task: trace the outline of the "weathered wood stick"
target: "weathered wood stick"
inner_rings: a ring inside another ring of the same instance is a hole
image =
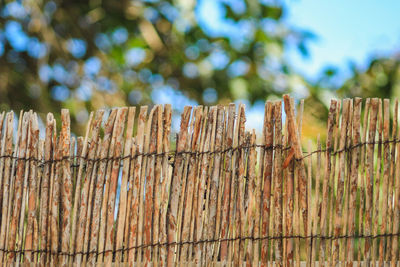
[[[229,211],[231,190],[234,190],[231,187],[232,155],[232,150],[227,151],[225,158],[226,164],[224,170],[224,189],[223,193],[222,214],[221,239],[226,239],[228,236],[229,222],[230,216]],[[228,110],[228,120],[226,138],[225,147],[232,147],[233,143],[234,128],[235,118],[235,108],[236,110],[235,104],[230,104]],[[228,242],[221,242],[220,256],[222,261],[227,262],[227,256]]]
[[[133,128],[136,108],[134,107],[129,107],[128,111],[126,132],[125,136],[124,149],[123,155],[124,159],[122,163],[123,164],[121,184],[120,191],[119,205],[118,212],[118,217],[116,233],[116,250],[120,250],[123,248],[124,240],[124,232],[126,215],[127,207],[127,200],[128,178],[130,166],[130,158],[128,158],[131,152]],[[116,254],[115,262],[119,262],[122,260],[123,252],[121,251]]]
[[[128,108],[124,107],[118,109],[115,126],[116,139],[113,156],[110,179],[110,188],[107,206],[106,234],[105,242],[105,247],[104,260],[106,264],[110,264],[112,260],[113,253],[110,251],[114,249],[114,245],[113,243],[115,239],[114,234],[114,219],[115,201],[118,182],[119,173],[120,165],[120,158],[122,154],[123,146],[122,144],[123,140],[123,136]]]
[[[190,235],[190,227],[192,216],[193,205],[193,201],[195,181],[195,176],[197,172],[197,155],[190,156],[189,162],[187,178],[186,189],[186,198],[184,202],[183,213],[182,229],[181,240],[184,242],[189,241]],[[198,143],[199,139],[200,129],[202,118],[202,112],[203,107],[201,106],[194,109],[194,125],[191,139],[191,143],[189,147],[190,150],[197,154],[199,145]],[[188,261],[189,259],[188,250],[189,252],[189,245],[183,245],[181,249],[180,259],[184,261]]]
[[[294,112],[294,105],[290,99],[289,95],[284,95],[284,103],[286,116],[288,117],[288,126],[289,134],[291,137],[292,145],[295,150],[295,158],[298,162],[298,170],[297,168],[299,187],[299,206],[303,220],[304,232],[307,233],[307,215],[308,211],[307,202],[307,182],[306,175],[302,152],[300,141],[299,129],[296,124]]]
[[[390,162],[391,161],[390,154],[389,132],[390,122],[390,104],[389,99],[384,99],[383,114],[383,141],[384,145],[383,154],[383,187],[381,205],[379,209],[382,220],[380,230],[381,234],[387,233],[387,222],[385,218],[388,214],[388,203],[392,201],[389,197],[388,190],[389,192],[389,184]],[[384,264],[385,256],[385,244],[390,243],[388,242],[389,238],[381,238],[380,240],[378,253],[379,257],[379,266],[382,266]]]
[[[395,167],[394,165],[395,171],[395,175],[394,192],[393,217],[393,224],[392,233],[399,233],[400,227],[400,179],[397,178],[400,177],[400,161],[398,157],[400,154],[400,143],[396,141],[396,147],[397,161]],[[392,240],[391,249],[391,267],[396,266],[399,258],[398,251],[398,236],[393,236]],[[397,140],[400,140],[400,131],[397,131]],[[397,120],[398,115],[396,108],[394,116]]]
[[[19,215],[21,211],[21,207],[23,194],[23,178],[25,171],[25,160],[19,160],[16,166],[16,170],[14,186],[15,187],[14,196],[13,195],[14,200],[12,209],[11,220],[9,229],[8,240],[8,245],[7,247],[11,252],[7,254],[8,258],[7,262],[12,263],[16,257],[15,252],[12,251],[16,248],[16,238],[18,223]],[[23,117],[22,126],[21,139],[20,139],[18,155],[21,159],[25,159],[27,152],[27,141],[29,121],[29,113],[24,113]]]
[[[98,143],[101,124],[104,112],[103,110],[96,111],[96,113],[92,128],[92,135],[90,139],[90,144],[87,155],[87,166],[86,168],[82,186],[79,204],[79,215],[77,228],[76,237],[76,244],[75,252],[79,252],[78,253],[75,258],[76,263],[79,265],[84,257],[80,253],[84,252],[84,241],[86,226],[88,215],[89,188],[94,170],[93,170],[95,162]],[[81,186],[79,183],[77,186]]]
[[[340,136],[339,151],[341,151],[339,154],[339,168],[337,182],[337,192],[335,206],[334,234],[335,238],[336,237],[340,236],[342,232],[343,200],[345,180],[345,150],[347,133],[347,129],[349,120],[350,108],[350,99],[344,99],[343,102],[343,108],[342,115]],[[339,258],[339,252],[340,240],[336,238],[333,242],[332,253],[333,263],[335,266]]]
[[[359,176],[360,154],[361,150],[359,146],[360,142],[361,111],[362,105],[362,100],[359,98],[355,98],[354,103],[353,124],[353,133],[352,144],[354,149],[351,153],[351,163],[350,186],[350,194],[348,210],[348,235],[351,236],[355,235],[356,231],[356,227],[357,195],[357,191]],[[347,241],[346,251],[348,251],[347,256],[347,266],[352,266],[353,264],[354,257],[353,253],[354,249],[354,239],[350,237]]]
[[[200,179],[198,191],[199,200],[196,209],[197,209],[198,219],[196,225],[197,230],[196,233],[196,240],[202,240],[204,235],[205,235],[205,231],[203,231],[205,222],[206,214],[203,210],[208,210],[203,207],[206,206],[207,201],[204,197],[206,190],[206,185],[210,183],[208,182],[209,160],[209,154],[207,153],[202,155],[200,172],[199,175],[199,179]],[[213,121],[215,111],[216,111],[214,107],[211,107],[207,115],[207,119],[204,126],[205,128],[206,134],[204,142],[204,146],[202,152],[210,151],[210,146],[214,119]],[[201,264],[202,256],[202,252],[203,244],[196,244],[194,250],[195,248],[195,260],[194,260],[197,265]],[[203,115],[206,116],[206,114]]]
[[[146,172],[145,181],[144,209],[143,222],[143,244],[148,245],[152,243],[152,235],[154,224],[153,226],[152,214],[154,211],[154,201],[155,165],[155,158],[154,154],[156,151],[157,125],[159,106],[154,106],[150,113],[146,131],[145,153],[149,153],[149,156],[147,158],[147,163],[145,168]],[[153,249],[154,248],[150,246],[145,248],[143,252],[144,262],[144,266],[149,266],[152,260]]]
[[[333,133],[334,127],[336,123],[337,105],[337,100],[331,100],[328,118],[327,129],[326,147],[325,158],[325,166],[323,183],[322,188],[321,212],[320,231],[321,235],[327,235],[329,229],[328,224],[329,214],[330,210],[328,209],[329,201],[329,196],[333,190],[331,186],[331,167],[332,169],[331,153],[333,145]],[[323,261],[322,262],[325,267],[325,261],[329,256],[326,252],[326,240],[321,239],[320,245],[319,262]]]
[[[71,215],[72,197],[72,191],[71,166],[70,168],[71,163],[69,158],[70,156],[70,122],[69,111],[66,109],[62,109],[61,113],[62,127],[61,131],[62,147],[62,155],[63,159],[62,164],[62,173],[63,173],[61,181],[62,181],[61,192],[61,207],[62,211],[61,224],[61,250],[67,252],[69,251],[70,239]],[[66,266],[68,263],[69,257],[66,255],[64,255],[61,262],[62,266]]]
[[[366,101],[363,120],[363,127],[362,131],[361,142],[364,145],[361,147],[361,151],[360,168],[361,172],[359,184],[360,192],[359,220],[358,231],[364,235],[364,222],[365,200],[365,158],[366,146],[365,141],[366,143],[366,137],[368,126],[368,117],[370,109],[370,101],[369,97]],[[358,249],[358,255],[357,257],[358,261],[357,266],[361,266],[361,260],[363,252],[362,250],[363,246],[362,246],[365,240],[359,240]]]
[[[257,161],[257,154],[255,146],[256,138],[255,130],[253,129],[249,137],[250,141],[249,143],[250,147],[248,159],[247,173],[248,179],[248,200],[246,205],[247,209],[247,236],[255,237],[254,232],[254,227],[256,223],[257,201],[257,196],[258,188],[256,171]],[[248,267],[252,266],[253,262],[253,256],[254,250],[253,240],[249,239],[247,246],[245,258],[246,262],[246,266]]]
[[[72,209],[72,214],[71,231],[72,235],[70,243],[70,254],[74,253],[76,245],[75,243],[77,236],[76,237],[78,219],[81,195],[81,188],[84,169],[84,163],[87,156],[89,144],[89,135],[92,129],[93,125],[92,121],[94,112],[91,112],[89,118],[85,134],[85,138],[82,141],[82,145],[80,151],[77,151],[79,166],[78,172],[77,174],[77,178],[75,182],[74,203]]]
[[[373,210],[373,200],[374,188],[373,184],[374,178],[374,154],[375,140],[377,121],[377,117],[379,100],[376,98],[371,99],[371,110],[369,126],[368,143],[367,147],[366,160],[366,200],[365,211],[365,234],[369,235],[373,234],[372,228]],[[364,250],[365,250],[365,260],[368,265],[371,259],[371,252],[372,238],[366,238]]]
[[[100,232],[99,234],[100,224],[101,208],[103,196],[104,186],[106,173],[106,169],[108,162],[104,160],[99,162],[97,174],[97,181],[95,186],[94,195],[92,217],[90,238],[89,249],[90,252],[96,252],[98,247],[99,238]],[[111,139],[112,139],[113,132],[117,110],[113,109],[109,115],[104,127],[104,136],[102,141],[101,146],[100,158],[105,158],[109,155]],[[93,253],[89,253],[87,258],[87,262],[91,264],[96,263],[97,255]],[[102,255],[99,255],[99,258],[102,258]]]
[[[168,220],[168,230],[167,234],[168,238],[168,242],[171,243],[176,241],[177,225],[177,216],[181,186],[180,186],[182,174],[183,163],[183,159],[182,154],[177,154],[175,160],[175,164],[173,172],[173,177],[171,182],[170,205],[167,212]],[[181,153],[184,149],[186,145],[187,135],[187,129],[190,117],[191,107],[186,106],[182,114],[181,120],[181,124],[177,146],[177,153]],[[168,246],[167,262],[167,266],[171,266],[173,265],[176,247],[175,245]]]
[[[276,231],[274,235],[278,237],[283,235],[283,228],[282,221],[283,215],[282,198],[283,184],[281,163],[282,155],[282,101],[277,101],[274,103],[275,107],[274,111],[275,113],[274,117],[275,119],[275,141],[274,145],[275,149],[274,162],[274,175],[275,179],[274,196],[274,204],[275,210],[274,223]],[[282,266],[283,242],[280,238],[275,241],[275,262],[278,266]]]
[[[5,120],[5,127],[3,133],[3,139],[2,155],[6,156],[4,163],[4,170],[2,178],[3,180],[3,194],[1,223],[0,240],[0,261],[4,262],[3,256],[4,256],[3,252],[6,247],[6,229],[9,224],[10,218],[9,214],[10,196],[12,193],[10,190],[11,178],[13,175],[10,171],[12,163],[11,156],[13,155],[12,146],[13,125],[14,121],[14,114],[12,111],[7,113]],[[19,126],[17,137],[17,140],[19,140],[21,130]],[[19,147],[17,142],[15,150]],[[4,153],[3,151],[4,147]],[[3,170],[3,168],[0,169]]]
[[[25,219],[27,215],[26,211],[26,207],[28,203],[28,182],[30,166],[28,159],[30,159],[31,155],[30,145],[31,141],[31,132],[30,130],[32,122],[33,111],[31,109],[28,113],[28,118],[29,122],[28,124],[27,145],[26,158],[25,171],[23,180],[22,185],[22,200],[19,218],[19,223],[17,235],[16,250],[17,250],[16,257],[16,262],[20,262],[23,258],[22,250],[24,249],[25,235],[26,231],[25,224]]]
[[[272,162],[273,148],[272,150],[273,142],[273,121],[272,123],[273,109],[272,102],[266,101],[265,111],[266,117],[265,139],[264,143],[266,147],[265,156],[263,160],[264,167],[263,182],[262,207],[262,223],[261,236],[268,236],[269,234],[270,205],[271,191]],[[269,240],[267,239],[262,240],[261,255],[261,265],[266,266],[268,255],[268,246]]]
[[[31,252],[36,244],[32,242],[34,242],[34,226],[36,218],[36,182],[37,176],[36,170],[37,162],[33,161],[29,161],[30,169],[28,181],[28,208],[27,221],[25,243],[25,249],[27,252],[24,256],[24,261],[29,262],[33,262],[35,261]],[[37,153],[37,149],[39,137],[39,130],[37,118],[36,114],[31,116],[30,136],[31,140],[29,146],[30,156],[37,159],[38,157]]]
[[[389,200],[388,211],[388,222],[387,227],[388,231],[391,231],[393,223],[393,215],[394,209],[393,205],[394,191],[395,167],[396,169],[396,147],[397,147],[396,143],[393,143],[391,148],[390,155],[391,160],[390,161],[390,169],[388,189],[389,190],[388,195]],[[391,140],[397,140],[398,115],[398,99],[396,99],[393,111],[393,123],[391,136]],[[391,239],[393,238],[388,238],[387,247],[385,251],[385,260],[388,261],[391,257]]]
[[[170,140],[169,140],[171,128],[171,120],[172,118],[171,105],[168,104],[164,106],[163,122],[162,151],[164,154],[162,161],[162,170],[160,180],[161,205],[160,206],[160,235],[159,239],[158,239],[160,243],[167,243],[167,213],[169,196],[171,181],[171,171],[172,169],[169,162]],[[167,258],[167,246],[160,246],[160,265],[165,266]]]
[[[87,219],[85,225],[84,235],[84,239],[83,244],[84,244],[82,261],[84,264],[87,262],[89,254],[89,241],[91,233],[91,229],[90,227],[92,223],[93,215],[93,207],[94,203],[93,203],[95,195],[95,187],[97,182],[97,178],[99,170],[99,166],[101,162],[101,160],[96,160],[94,163],[90,180],[88,195],[87,211],[86,213]],[[100,136],[97,142],[96,155],[96,159],[101,159],[102,138],[101,140]]]
[[[147,115],[148,106],[140,107],[140,111],[138,119],[138,125],[137,132],[135,140],[136,140],[137,153],[139,154],[137,157],[134,172],[134,177],[133,179],[134,183],[132,189],[132,193],[131,212],[130,217],[132,221],[130,227],[129,247],[133,247],[137,245],[141,244],[142,237],[138,235],[138,227],[139,223],[141,223],[139,215],[139,205],[141,205],[141,199],[143,188],[144,181],[142,181],[141,176],[142,161],[143,157],[141,154],[143,153],[144,134],[145,128],[145,123]],[[137,249],[131,249],[128,253],[128,261],[130,262],[139,261],[140,257],[136,255]]]

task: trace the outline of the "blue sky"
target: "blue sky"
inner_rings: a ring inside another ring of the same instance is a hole
[[[294,47],[287,52],[287,58],[295,69],[307,77],[311,82],[318,79],[323,69],[330,66],[337,67],[339,71],[339,75],[336,81],[338,86],[350,76],[349,61],[353,62],[360,68],[364,70],[373,57],[379,55],[389,55],[396,52],[400,52],[400,21],[397,16],[400,9],[400,1],[390,0],[379,1],[375,0],[335,0],[331,1],[325,0],[284,0],[287,7],[285,20],[289,25],[313,32],[318,37],[313,41],[309,42],[309,57],[304,59]],[[223,11],[216,0],[201,0],[197,10],[198,22],[211,34],[218,35],[222,34],[231,35],[242,38],[243,31],[238,32],[233,26],[223,20]],[[260,129],[259,120],[263,115],[263,105],[256,105],[248,108],[248,126]],[[230,0],[238,3],[240,9],[241,0]]]
[[[376,0],[336,0],[332,1],[322,0],[284,0],[287,7],[285,19],[288,24],[295,27],[313,32],[318,37],[309,44],[310,58],[305,58],[294,48],[287,50],[287,57],[294,67],[311,81],[318,79],[320,72],[327,66],[339,67],[340,73],[338,85],[345,79],[349,77],[349,62],[351,61],[361,68],[365,68],[370,60],[377,55],[389,55],[396,51],[400,51],[400,22],[397,14],[400,10],[400,0],[385,0],[380,2]],[[216,0],[201,0],[197,10],[198,22],[210,35],[227,35],[240,40],[246,35],[245,28],[240,31],[234,26],[223,19],[223,10]],[[242,0],[231,0],[231,5],[243,8]]]
[[[289,52],[288,55],[295,68],[312,80],[316,78],[321,70],[326,66],[332,65],[340,68],[343,78],[348,77],[348,63],[350,60],[354,62],[361,68],[365,68],[369,61],[369,59],[375,55],[388,55],[396,51],[400,51],[400,22],[398,13],[400,10],[400,1],[390,0],[379,1],[375,0],[336,0],[332,1],[322,0],[285,0],[288,8],[288,13],[286,18],[289,24],[302,28],[310,30],[317,35],[318,39],[310,44],[310,58],[306,59],[302,58],[296,51]]]

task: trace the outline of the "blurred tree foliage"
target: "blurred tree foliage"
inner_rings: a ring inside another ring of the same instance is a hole
[[[328,115],[328,108],[330,99],[335,98],[352,98],[356,97],[369,98],[387,98],[391,99],[400,98],[400,54],[393,53],[391,56],[377,56],[364,68],[357,67],[354,63],[350,63],[350,71],[349,78],[344,81],[339,69],[333,66],[327,67],[320,76],[318,81],[308,86],[309,94],[305,101],[305,109],[303,137],[306,139],[310,138],[315,139],[315,132],[322,133],[322,141],[325,137],[326,120]],[[394,104],[394,100],[390,103]]]
[[[57,111],[62,107],[71,109],[74,132],[82,133],[81,127],[87,119],[89,110],[106,107],[171,102],[176,106],[196,102],[201,104],[224,103],[237,99],[248,99],[252,102],[290,91],[307,91],[303,79],[294,73],[285,60],[285,52],[288,46],[294,46],[303,54],[307,55],[306,42],[313,37],[311,33],[292,27],[285,22],[285,5],[279,0],[258,1],[254,0],[174,0],[170,1],[152,0],[143,1],[127,0],[52,0],[17,0],[13,1],[1,0],[0,16],[0,108],[18,110],[32,108],[40,112]]]
[[[366,70],[361,70],[355,67],[352,68],[352,77],[345,82],[338,91],[338,95],[344,97],[353,97],[357,96],[368,97],[391,98],[392,99],[400,97],[400,55],[394,55],[389,57],[377,57],[370,62]]]

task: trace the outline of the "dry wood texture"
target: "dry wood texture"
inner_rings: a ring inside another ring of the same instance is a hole
[[[44,124],[33,111],[21,112],[18,121],[12,111],[0,113],[0,262],[22,262],[63,265],[92,263],[122,263],[170,266],[177,264],[207,265],[217,262],[223,265],[270,266],[328,266],[396,265],[399,259],[400,203],[400,132],[398,128],[398,101],[393,102],[393,113],[389,100],[371,99],[364,101],[360,98],[331,101],[327,119],[327,133],[315,134],[315,140],[303,142],[301,133],[304,102],[300,100],[298,112],[295,100],[285,95],[283,101],[266,101],[262,132],[257,137],[255,129],[245,129],[246,115],[244,105],[185,107],[181,116],[179,129],[170,128],[175,118],[171,106],[116,108],[109,111],[100,110],[91,114],[84,137],[75,137],[70,131],[69,110],[62,110],[59,131],[53,114],[48,114]]]

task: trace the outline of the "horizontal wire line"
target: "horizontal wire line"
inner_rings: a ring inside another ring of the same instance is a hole
[[[193,241],[170,242],[145,244],[124,248],[112,250],[111,249],[102,251],[75,252],[73,253],[61,251],[54,251],[43,249],[33,250],[35,249],[8,250],[10,249],[0,249],[0,251],[7,253],[45,253],[55,255],[64,255],[68,256],[85,255],[92,255],[90,254],[100,255],[108,253],[126,252],[135,249],[141,249],[151,247],[178,246],[187,245],[196,245],[208,243],[215,243],[226,242],[241,241],[250,240],[254,241],[273,240],[300,239],[316,239],[327,240],[350,239],[371,239],[384,238],[399,237],[400,233],[384,233],[386,234],[370,235],[341,235],[337,236],[333,235],[329,236],[315,235],[300,236],[302,235],[279,236],[247,237],[241,237],[218,239],[210,239]]]
[[[86,156],[81,156],[77,155],[73,156],[66,156],[55,159],[45,160],[34,157],[26,157],[24,158],[11,155],[0,155],[0,159],[5,158],[9,158],[18,161],[32,161],[40,163],[42,165],[53,163],[61,162],[66,160],[73,161],[74,159],[83,160],[87,162],[115,161],[118,160],[135,159],[139,157],[160,156],[172,156],[176,157],[180,155],[189,155],[196,156],[205,155],[222,154],[254,148],[263,148],[266,150],[279,150],[279,149],[283,151],[290,150],[291,146],[284,147],[281,145],[268,145],[255,144],[253,145],[243,145],[219,150],[207,151],[172,151],[157,153],[158,152],[143,153],[139,153],[134,155],[130,155],[117,157],[89,158]],[[392,143],[395,144],[400,143],[400,139],[396,139],[392,140],[381,141],[365,142],[361,142],[351,146],[345,147],[341,149],[334,151],[330,148],[316,150],[308,153],[299,158],[294,160],[300,161],[317,153],[321,153],[330,152],[331,156],[334,156],[340,153],[345,152],[349,152],[365,145],[383,145]],[[76,167],[80,165],[75,165]]]

